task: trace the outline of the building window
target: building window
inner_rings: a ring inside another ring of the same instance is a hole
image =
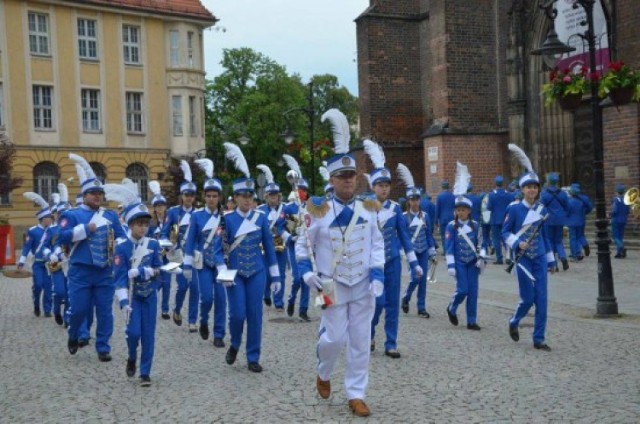
[[[142,93],[130,92],[126,92],[126,103],[127,125],[127,131],[130,133],[144,133],[143,121],[142,106],[143,97]]]
[[[82,119],[84,132],[98,132],[101,130],[100,119],[100,91],[91,89],[82,89],[81,92]]]
[[[4,112],[3,107],[4,103],[3,86],[2,82],[0,82],[0,127],[3,127],[4,125]]]
[[[197,135],[196,126],[196,97],[194,96],[189,96],[189,124],[190,136],[194,137]]]
[[[148,199],[148,173],[146,169],[143,164],[137,163],[133,163],[127,167],[126,172],[126,177],[130,179],[138,185],[139,193],[142,201],[147,203]]]
[[[48,15],[39,13],[29,12],[28,16],[29,36],[30,52],[36,55],[49,55]]]
[[[173,126],[173,136],[182,136],[183,134],[182,115],[182,111],[181,96],[172,96],[172,104]]]
[[[128,64],[140,64],[140,28],[135,26],[123,25],[123,40],[124,62]]]
[[[97,59],[97,47],[96,24],[96,20],[82,19],[77,19],[78,29],[79,57],[86,59]]]
[[[170,30],[170,63],[172,67],[179,67],[179,32],[176,30]]]
[[[57,187],[60,175],[58,165],[52,162],[39,162],[33,169],[33,185],[34,191],[40,195],[45,199],[50,199],[52,193],[57,191]]]
[[[8,192],[7,194],[1,195],[0,196],[0,205],[4,206],[8,205],[12,205],[11,204],[10,194]]]
[[[52,107],[53,101],[53,87],[47,86],[43,86],[33,85],[33,107],[34,129],[53,129],[53,111]]]
[[[188,56],[188,64],[189,68],[193,68],[194,66],[193,51],[193,39],[194,33],[190,31],[187,34],[187,44],[188,52],[187,50]]]
[[[97,162],[89,162],[89,164],[94,172],[98,180],[99,180],[103,183],[107,182],[106,181],[107,173],[106,167],[101,163]]]
[[[201,103],[200,114],[201,118],[200,122],[201,126],[201,133],[204,138],[205,136],[205,127],[206,111],[205,106],[204,99],[202,96],[200,99]]]

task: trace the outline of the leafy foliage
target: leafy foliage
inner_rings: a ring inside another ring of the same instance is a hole
[[[4,131],[0,131],[0,195],[5,195],[10,193],[15,189],[21,186],[23,182],[23,178],[12,178],[11,173],[13,166],[13,161],[15,158],[15,146],[10,141],[8,137]]]
[[[608,70],[602,77],[599,86],[598,95],[602,98],[607,97],[611,90],[622,88],[632,88],[635,90],[633,100],[640,101],[640,72],[631,69],[621,61],[610,63]]]
[[[566,96],[572,94],[585,94],[589,88],[589,81],[586,76],[586,68],[582,68],[581,72],[574,72],[569,69],[561,70],[555,70],[550,73],[550,82],[543,85],[543,94],[545,97],[545,105],[549,106],[554,103],[557,98]]]

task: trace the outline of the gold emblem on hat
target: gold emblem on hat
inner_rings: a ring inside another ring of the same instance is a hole
[[[344,156],[341,161],[342,165],[345,166],[346,166],[350,165],[351,161],[349,157],[345,156]]]

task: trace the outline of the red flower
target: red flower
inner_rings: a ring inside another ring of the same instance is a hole
[[[620,61],[616,62],[611,62],[609,66],[609,69],[615,72],[620,72],[623,66],[624,66],[624,62],[623,61]]]
[[[591,73],[590,73],[589,77],[592,81],[596,81],[596,82],[600,80],[600,76],[598,72],[593,72]]]

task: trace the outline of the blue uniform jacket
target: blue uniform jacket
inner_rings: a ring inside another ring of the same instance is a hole
[[[185,269],[191,268],[195,250],[199,251],[203,256],[203,263],[212,268],[224,264],[223,246],[222,239],[222,223],[220,215],[218,211],[213,212],[206,208],[194,212],[191,217],[184,248],[185,255],[184,260]],[[205,250],[204,245],[214,228],[216,232]]]
[[[471,193],[467,193],[465,196],[470,199],[472,203],[471,214],[471,218],[475,221],[480,222],[481,218],[482,206],[482,201],[484,193],[475,194]]]
[[[437,197],[436,202],[435,221],[439,226],[443,227],[447,225],[454,217],[455,197],[452,192],[447,190],[440,193]]]
[[[147,280],[143,267],[158,268],[162,265],[159,244],[157,240],[147,237],[143,237],[138,243],[128,238],[119,240],[115,250],[114,263],[116,289],[129,289],[128,271],[132,268],[135,249],[135,247],[141,248],[145,240],[148,240],[147,250],[141,260],[137,268],[139,271],[139,276],[133,279],[133,295],[140,297],[147,297],[153,293],[158,287],[157,277],[153,277]]]
[[[490,192],[487,205],[487,210],[491,211],[490,225],[501,225],[505,218],[507,207],[513,200],[513,196],[505,190],[501,188],[496,188]]]
[[[431,248],[435,248],[435,241],[432,234],[428,229],[430,227],[429,218],[427,214],[421,211],[421,217],[408,211],[403,214],[406,222],[409,239],[412,242],[415,253],[422,253],[431,249]],[[414,236],[417,226],[417,221],[422,219],[424,223],[420,228],[417,235],[414,240]]]
[[[276,208],[272,208],[266,203],[259,206],[258,210],[264,213],[267,218],[268,225],[272,227],[272,233],[278,235],[282,237],[286,230],[286,214],[285,210],[287,205],[282,203]],[[294,210],[297,214],[297,205]],[[275,220],[275,223],[272,222]]]
[[[47,254],[50,249],[47,240],[50,240],[50,236],[47,233],[49,232],[41,224],[29,228],[26,233],[25,239],[19,263],[24,263],[29,253],[33,255],[36,262],[48,261]],[[43,241],[43,237],[45,237]]]
[[[592,204],[588,197],[584,195],[579,195],[575,196],[569,196],[569,212],[566,223],[567,226],[572,227],[585,226],[585,216],[591,212],[593,208]]]
[[[384,239],[385,253],[385,262],[392,260],[399,257],[401,248],[404,250],[410,262],[410,266],[414,267],[417,263],[411,238],[408,233],[408,226],[399,205],[391,200],[387,200],[382,204],[382,208],[378,213],[378,225]]]
[[[541,195],[540,200],[550,214],[549,218],[547,220],[547,225],[556,226],[565,225],[569,209],[569,201],[567,193],[566,193],[559,188],[554,186],[551,186],[544,189]]]
[[[612,203],[611,212],[611,222],[615,224],[626,224],[629,215],[630,207],[623,202],[623,196],[617,194],[613,199]]]
[[[429,216],[431,228],[430,227],[430,232],[433,232],[433,225],[435,221],[436,207],[429,197],[423,197],[420,201],[420,209],[424,212]]]
[[[457,226],[455,220],[449,223],[446,229],[444,247],[448,268],[454,268],[456,263],[465,265],[477,263],[478,239],[479,230],[480,226],[479,222],[473,220],[469,220],[465,223],[458,221]],[[468,227],[469,231],[465,233],[473,245],[472,248],[458,230],[465,231]]]
[[[187,211],[182,206],[178,205],[170,208],[167,212],[166,220],[161,230],[161,234],[160,238],[168,241],[172,226],[177,224],[179,229],[176,248],[182,248],[184,244],[184,240],[190,218],[182,220],[185,214],[191,214],[196,211],[193,207]]]
[[[540,219],[533,222],[529,229],[519,236],[516,235],[521,229],[530,210],[529,206],[524,200],[519,203],[510,206],[503,225],[502,234],[503,239],[508,246],[510,246],[515,255],[518,255],[520,251],[519,244],[522,241],[527,241],[530,236],[540,224]],[[529,244],[526,255],[533,259],[546,255],[546,260],[548,264],[555,264],[555,258],[546,234],[546,222],[534,239]],[[531,209],[537,210],[540,216],[544,216],[549,212],[537,201]]]

